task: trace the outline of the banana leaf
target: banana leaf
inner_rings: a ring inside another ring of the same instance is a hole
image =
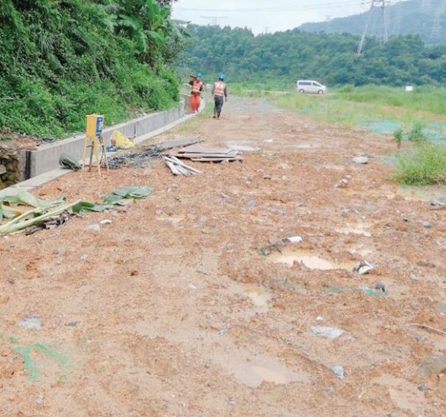
[[[146,197],[152,193],[154,189],[150,187],[145,187],[127,186],[120,189],[113,191],[112,194],[106,196],[103,201],[106,204],[116,204],[119,200],[132,198],[137,199],[142,199]]]
[[[72,211],[75,213],[81,213],[98,212],[102,212],[111,207],[110,205],[98,204],[82,201],[81,201],[72,207]]]
[[[61,202],[52,202],[54,207],[46,208],[37,207],[13,219],[7,223],[0,226],[0,235],[4,234],[15,233],[25,229],[28,227],[36,225],[57,217],[64,212],[69,210],[79,202],[69,204]]]
[[[27,191],[25,189],[19,188],[17,194],[12,196],[7,196],[0,199],[0,203],[7,203],[9,206],[14,205],[25,205],[35,207],[35,208],[40,207],[49,207],[54,205],[54,201],[46,200],[37,198]],[[60,202],[64,202],[66,200],[65,197],[62,197],[56,201]]]

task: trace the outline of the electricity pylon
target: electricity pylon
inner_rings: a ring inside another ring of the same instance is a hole
[[[225,19],[227,17],[225,16],[201,16],[201,18],[207,19],[211,21],[210,25],[218,25],[218,21],[221,19]]]
[[[381,8],[382,19],[383,25],[383,43],[386,43],[388,39],[386,19],[385,16],[385,12],[386,0],[371,0],[370,7],[369,9],[365,26],[357,51],[357,55],[361,55],[363,48],[370,21],[371,15],[374,9]]]

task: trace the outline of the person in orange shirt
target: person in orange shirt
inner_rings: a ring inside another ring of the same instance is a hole
[[[222,109],[224,102],[227,101],[227,89],[225,81],[225,77],[223,74],[219,76],[218,81],[214,83],[211,94],[214,98],[214,114],[213,118],[219,119]]]
[[[197,73],[196,75],[189,83],[192,87],[190,98],[191,108],[193,113],[197,113],[199,109],[201,101],[201,93],[203,89],[204,83],[202,79],[203,75],[202,73]]]

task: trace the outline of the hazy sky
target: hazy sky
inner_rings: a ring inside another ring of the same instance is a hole
[[[173,4],[173,18],[188,21],[192,23],[203,25],[216,23],[221,26],[244,27],[252,29],[255,34],[269,32],[282,31],[295,28],[306,22],[318,22],[337,17],[343,17],[370,10],[371,0],[217,0],[180,0]],[[404,0],[385,1],[385,3],[394,4]]]

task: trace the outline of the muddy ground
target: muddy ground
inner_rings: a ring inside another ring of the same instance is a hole
[[[406,189],[389,180],[393,170],[389,157],[397,151],[392,138],[312,121],[308,116],[282,111],[265,102],[234,99],[226,104],[220,121],[203,114],[178,130],[156,138],[152,142],[200,136],[206,145],[243,147],[243,162],[222,164],[189,163],[204,173],[193,177],[175,177],[160,160],[151,161],[146,167],[114,170],[100,178],[96,172],[72,172],[34,191],[35,195],[51,199],[64,195],[69,200],[101,201],[103,196],[124,185],[151,186],[155,191],[150,196],[114,211],[76,217],[64,225],[27,236],[23,234],[0,238],[0,416],[209,417],[232,416],[249,417],[344,416],[440,417],[446,415],[446,324],[445,210],[433,210],[428,201],[446,194],[443,188]],[[374,265],[366,275],[352,270],[361,260]],[[353,158],[366,155],[370,163],[356,164]]]

